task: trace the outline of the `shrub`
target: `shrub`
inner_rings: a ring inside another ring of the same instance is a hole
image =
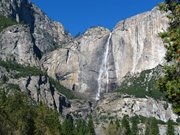
[[[4,28],[17,24],[17,22],[15,20],[8,17],[6,17],[0,14],[0,33]]]
[[[146,70],[142,72],[139,74],[133,76],[127,77],[126,76],[124,81],[123,81],[121,85],[121,86],[116,90],[122,94],[134,95],[135,97],[140,98],[145,98],[147,96],[151,97],[155,99],[165,99],[165,98],[164,94],[160,92],[157,86],[157,80],[159,76],[160,73],[159,73],[162,67],[157,67],[157,68],[150,70]]]

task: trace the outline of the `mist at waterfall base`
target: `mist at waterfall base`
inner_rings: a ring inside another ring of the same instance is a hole
[[[75,1],[71,0],[55,0],[51,1],[47,0],[46,1],[36,0],[30,0],[39,6],[52,20],[58,21],[62,23],[66,30],[70,32],[70,33],[75,36],[78,32],[82,33],[89,28],[93,26],[103,26],[109,29],[112,29],[119,21],[124,19],[146,11],[150,10],[158,4],[159,3],[164,1],[162,0],[146,0],[148,1],[140,0],[128,0],[124,1],[116,0],[88,0],[90,1],[78,0]]]

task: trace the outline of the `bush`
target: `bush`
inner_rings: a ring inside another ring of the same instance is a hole
[[[167,123],[168,125],[167,129],[167,133],[165,134],[170,135],[175,135],[174,130],[173,121],[169,119]]]
[[[2,15],[0,15],[0,32],[7,27],[17,24],[17,22],[13,19],[6,17]]]
[[[8,94],[2,91],[0,91],[0,122],[0,134],[15,134],[15,133],[28,135],[37,134],[41,133],[45,135],[60,135],[60,129],[59,114],[53,110],[49,109],[46,105],[35,105],[34,103],[25,93],[17,92],[10,94]]]
[[[2,78],[2,82],[5,83],[9,80],[7,76],[5,75],[3,75]]]
[[[73,92],[73,91],[70,90],[66,88],[62,85],[56,80],[52,79],[54,78],[49,77],[50,79],[50,81],[60,93],[64,94],[67,98],[72,99],[76,99],[77,98]]]
[[[25,77],[30,76],[46,75],[46,73],[35,67],[25,66],[24,66],[12,61],[8,61],[8,60],[6,61],[0,60],[0,66],[4,67],[4,69],[5,67],[7,71],[14,70],[12,71],[17,71],[17,73],[15,73],[14,77],[17,78]]]
[[[165,98],[164,94],[160,92],[157,86],[157,80],[159,76],[161,68],[162,67],[157,67],[156,69],[148,70],[146,70],[142,72],[138,75],[131,76],[129,77],[125,77],[125,79],[122,83],[121,86],[116,90],[122,94],[134,95],[135,97],[140,98],[145,98],[147,96],[151,97],[155,99],[165,99]]]

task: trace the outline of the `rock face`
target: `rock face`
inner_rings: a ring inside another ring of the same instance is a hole
[[[162,41],[160,37],[158,37],[158,33],[162,32],[166,30],[168,26],[168,23],[167,14],[163,13],[156,8],[152,10],[152,11],[144,13],[131,18],[125,20],[117,24],[117,25],[113,31],[112,39],[113,51],[114,58],[117,78],[117,83],[119,83],[122,77],[129,72],[132,73],[140,72],[147,69],[151,69],[157,66],[158,65],[163,63],[163,59],[165,55],[165,49]]]
[[[66,87],[75,91],[82,93],[86,96],[91,97],[94,99],[98,99],[102,93],[111,91],[121,84],[122,78],[128,73],[132,74],[156,67],[158,65],[163,63],[163,58],[165,54],[165,49],[162,40],[158,37],[158,33],[167,30],[168,24],[167,13],[162,12],[155,8],[151,11],[127,19],[118,23],[112,32],[105,28],[99,27],[95,27],[88,30],[79,38],[72,39],[64,30],[63,26],[59,23],[51,21],[41,10],[28,0],[1,0],[0,7],[0,14],[14,18],[17,22],[21,22],[28,26],[29,30],[20,24],[6,29],[2,32],[0,34],[1,41],[0,46],[3,51],[0,54],[0,58],[14,60],[21,64],[24,64],[33,66],[37,66],[41,65],[42,69],[46,70],[50,76],[60,81]]]
[[[154,10],[133,17],[125,20],[117,24],[117,25],[112,32],[104,28],[100,27],[91,28],[82,35],[78,40],[73,43],[69,50],[65,49],[61,49],[54,51],[49,54],[44,56],[41,62],[42,66],[46,69],[49,75],[57,79],[65,85],[65,86],[82,93],[90,96],[97,99],[101,93],[112,91],[115,87],[121,83],[123,77],[128,73],[133,74],[144,70],[153,68],[160,64],[163,64],[164,61],[165,51],[162,40],[158,37],[158,33],[163,31],[167,29],[168,25],[168,20],[166,16],[167,14],[160,11],[156,8],[152,9]]]
[[[33,38],[33,41],[37,48],[37,50],[35,51],[39,51],[45,53],[52,50],[59,46],[63,43],[67,42],[70,38],[70,36],[64,32],[64,30],[63,26],[59,23],[51,21],[40,9],[28,0],[1,0],[0,7],[0,13],[6,16],[9,16],[15,19],[16,19],[17,22],[21,22],[29,26],[30,28],[31,34]],[[40,53],[39,52],[35,52],[38,53]]]
[[[166,122],[170,119],[171,119],[175,121],[179,118],[180,118],[179,116],[173,113],[172,109],[172,105],[164,101],[158,100],[157,101],[152,98],[146,97],[148,98],[139,98],[131,97],[127,95],[122,95],[115,93],[113,94],[109,94],[105,95],[101,100],[100,99],[95,110],[95,115],[97,118],[106,117],[107,119],[111,117],[112,118],[121,118],[126,115],[127,115],[130,117],[137,115],[139,116],[150,117],[155,117],[155,118],[163,121]]]
[[[58,92],[57,90],[51,82],[50,82],[48,77],[44,76],[31,76],[27,77],[18,79],[12,79],[7,83],[12,83],[17,84],[19,85],[21,90],[27,92],[32,99],[38,103],[42,102],[43,103],[47,104],[50,108],[54,109],[61,113],[62,113],[64,108],[66,107],[70,107],[71,106],[69,101],[67,100],[65,96]]]
[[[164,101],[158,100],[156,100],[152,98],[146,97],[148,98],[136,98],[131,96],[125,95],[121,95],[117,93],[109,93],[104,95],[98,102],[92,113],[94,117],[96,134],[99,135],[109,135],[107,131],[105,130],[107,129],[110,122],[111,121],[116,121],[116,119],[121,120],[125,116],[129,116],[129,118],[133,117],[134,116],[139,116],[139,119],[142,123],[138,124],[138,130],[139,134],[144,134],[146,128],[145,123],[142,122],[143,121],[140,117],[148,118],[150,117],[154,117],[158,120],[160,120],[166,122],[170,119],[171,119],[176,122],[180,117],[172,112],[172,105]],[[167,125],[164,125],[158,124],[160,133],[160,135],[166,135],[167,127]],[[180,125],[178,124],[174,126],[175,130],[175,134],[179,135],[178,134],[180,130]]]
[[[35,66],[39,65],[38,64],[38,60],[34,52],[35,47],[33,43],[33,40],[30,34],[30,32],[28,28],[23,26],[24,25],[16,25],[7,28],[0,33],[0,54],[0,58],[3,60],[8,60],[15,61],[21,64]]]

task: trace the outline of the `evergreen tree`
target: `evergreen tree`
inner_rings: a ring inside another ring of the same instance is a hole
[[[71,115],[67,115],[65,120],[64,121],[62,125],[63,135],[74,135],[74,130],[73,119]]]
[[[10,92],[12,93],[7,93],[0,90],[0,134],[5,135],[13,134],[26,135],[60,135],[60,131],[59,114],[55,111],[42,104],[40,105],[35,104],[27,95],[26,93],[22,93],[17,91],[13,89],[14,90]]]
[[[150,135],[159,135],[159,129],[158,124],[156,118],[152,117],[154,118],[150,118],[151,123],[150,126]]]
[[[148,118],[146,118],[145,127],[146,125],[145,134],[146,135],[150,135],[150,122]]]
[[[122,120],[122,121],[121,125],[122,129],[123,130],[125,135],[131,135],[131,132],[129,122],[127,118],[127,116],[124,116]]]
[[[87,129],[87,125],[86,121],[82,119],[78,119],[76,123],[76,127],[74,132],[75,134],[76,135],[84,135],[88,132]]]
[[[115,124],[116,124],[117,129],[120,128],[120,123],[118,119],[116,118]]]
[[[132,135],[137,135],[138,133],[138,122],[137,117],[134,117],[132,120],[132,128],[131,129]]]
[[[61,126],[59,120],[59,116],[58,112],[52,110],[47,106],[41,103],[37,109],[36,112],[37,117],[36,115],[34,122],[35,122],[35,135],[43,134],[44,135],[48,135],[52,134],[55,135],[59,135],[61,131]]]
[[[160,77],[158,81],[158,85],[160,90],[164,93],[166,94],[166,96],[170,102],[172,102],[173,107],[173,111],[179,115],[180,115],[180,4],[179,0],[167,0],[165,4],[163,6],[167,8],[160,8],[165,10],[166,11],[170,10],[171,12],[168,16],[168,17],[170,20],[170,26],[167,31],[159,34],[160,36],[163,40],[165,44],[166,50],[167,48],[166,56],[165,58],[167,62],[170,62],[165,66],[164,71],[164,76]]]
[[[173,121],[169,119],[167,123],[168,124],[167,129],[167,135],[175,135],[174,130]]]
[[[147,118],[146,121],[145,125],[146,125],[145,135],[159,135],[159,129],[158,124],[156,118]]]
[[[94,125],[93,122],[92,115],[89,116],[88,126],[87,124],[88,128],[88,134],[91,135],[95,135]]]

